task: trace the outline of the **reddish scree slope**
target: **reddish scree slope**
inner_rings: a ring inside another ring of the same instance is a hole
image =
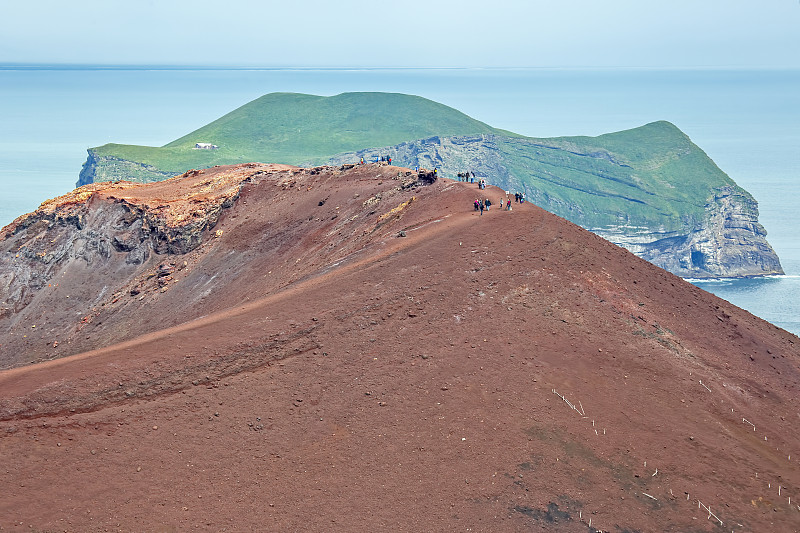
[[[11,530],[122,531],[625,531],[794,531],[800,529],[797,338],[528,203],[477,215],[470,205],[479,193],[497,201],[503,192],[443,179],[427,187],[399,187],[407,170],[367,165],[349,170],[214,169],[206,175],[265,171],[244,184],[238,199],[203,236],[203,245],[186,255],[167,257],[179,265],[165,290],[139,283],[166,257],[154,255],[123,279],[82,278],[95,291],[113,282],[108,299],[63,347],[118,344],[0,373],[1,528]],[[59,290],[73,290],[72,274],[61,272]],[[96,210],[113,201],[95,196]],[[44,300],[63,321],[54,299]]]

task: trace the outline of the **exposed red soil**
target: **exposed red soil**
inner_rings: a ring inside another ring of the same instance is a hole
[[[155,287],[99,305],[96,318],[60,348],[81,347],[75,355],[0,372],[0,485],[0,529],[12,531],[539,531],[800,531],[799,339],[577,227],[528,203],[478,215],[471,204],[481,194],[496,202],[505,192],[442,179],[426,187],[400,187],[408,170],[367,164],[349,170],[282,171],[244,183],[234,206],[224,212],[197,250],[167,259],[183,265],[163,292]],[[107,291],[124,295],[165,257],[154,256]],[[50,316],[66,320],[45,290],[29,306],[51,306]],[[81,279],[62,272],[60,291],[72,291]],[[82,278],[96,290],[110,280]]]

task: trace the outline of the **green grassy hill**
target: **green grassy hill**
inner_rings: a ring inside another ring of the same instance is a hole
[[[656,222],[667,231],[695,225],[704,215],[711,190],[736,184],[712,160],[679,129],[669,122],[659,121],[634,129],[592,137],[567,137],[547,139],[524,139],[502,138],[499,144],[510,176],[514,176],[522,189],[529,191],[532,200],[545,199],[542,204],[565,205],[563,216],[579,224],[590,227],[618,224],[652,225]]]
[[[295,164],[323,161],[333,154],[377,146],[387,146],[435,135],[460,135],[480,133],[508,133],[491,127],[452,108],[421,97],[390,93],[346,93],[330,97],[290,93],[272,93],[261,97],[193,132],[162,147],[109,144],[91,149],[97,159],[107,158],[136,162],[173,174],[181,173],[190,168],[203,168],[216,165],[256,161],[260,162]],[[195,150],[195,143],[209,143],[219,146],[216,150]]]
[[[253,161],[304,165],[334,162],[356,162],[362,154],[368,161],[378,154],[391,155],[399,165],[439,167],[443,175],[452,177],[464,170],[478,170],[490,183],[525,192],[532,201],[583,226],[637,225],[674,231],[692,227],[705,216],[705,207],[714,190],[736,184],[675,125],[662,121],[629,130],[592,137],[581,136],[540,139],[525,137],[489,126],[447,106],[420,97],[401,94],[359,92],[327,97],[290,93],[269,93],[162,147],[110,144],[92,149],[80,182],[128,179],[153,182],[196,168]],[[196,143],[212,143],[220,148],[213,150],[195,149]]]

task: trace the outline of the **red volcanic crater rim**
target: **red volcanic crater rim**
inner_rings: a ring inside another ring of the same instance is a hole
[[[383,165],[295,168],[243,165],[210,169],[152,185],[100,184],[77,190],[4,229],[1,270],[6,310],[0,321],[0,449],[2,455],[0,525],[4,530],[129,531],[632,531],[794,531],[800,529],[800,457],[797,338],[575,226],[528,203],[498,209],[507,192],[444,179],[425,186],[411,170]],[[471,206],[476,198],[490,198],[493,207],[482,215]],[[39,283],[36,288],[14,290],[23,274]]]

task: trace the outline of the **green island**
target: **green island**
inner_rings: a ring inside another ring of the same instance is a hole
[[[457,179],[457,174],[467,171],[512,193],[523,192],[528,200],[591,231],[680,276],[693,278],[746,277],[783,273],[778,258],[766,240],[766,232],[758,222],[757,203],[675,125],[659,120],[633,129],[592,137],[531,138],[492,127],[452,108],[416,95],[362,92],[327,97],[290,93],[269,93],[162,147],[109,144],[91,149],[77,185],[101,181],[131,180],[145,182],[163,180],[191,169],[246,162],[282,163],[303,166],[371,162],[381,156],[391,156],[394,165],[438,169],[441,176]]]

